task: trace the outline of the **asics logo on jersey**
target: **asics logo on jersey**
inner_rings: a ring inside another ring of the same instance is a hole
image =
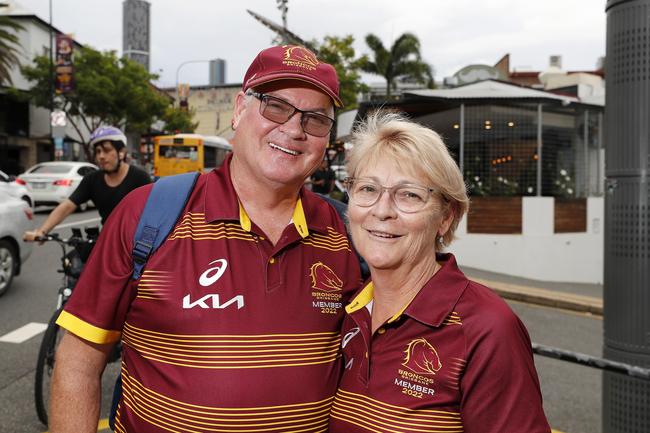
[[[200,276],[199,280],[200,286],[207,287],[213,284],[221,278],[226,269],[228,265],[227,261],[224,259],[218,259],[208,263],[210,264],[219,263],[219,265],[212,267],[208,269]]]
[[[244,307],[244,299],[243,295],[238,295],[222,303],[219,294],[207,294],[202,296],[195,300],[192,300],[191,295],[187,294],[183,299],[183,309],[191,309],[197,307],[203,309],[224,309],[235,304],[238,310]],[[209,265],[217,264],[217,266],[210,267],[199,276],[199,284],[204,287],[210,286],[217,282],[223,275],[228,266],[226,259],[218,259],[209,263]]]
[[[342,348],[345,348],[352,338],[356,336],[360,331],[360,327],[354,327],[347,333],[345,335],[342,340]]]

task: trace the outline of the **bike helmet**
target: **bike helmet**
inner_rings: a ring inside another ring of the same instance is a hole
[[[109,141],[113,143],[114,147],[118,150],[126,146],[126,137],[123,132],[119,129],[115,127],[111,126],[103,126],[98,128],[91,134],[89,144],[92,149],[96,144],[105,141]]]

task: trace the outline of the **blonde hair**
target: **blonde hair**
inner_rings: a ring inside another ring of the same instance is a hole
[[[469,203],[466,188],[461,172],[440,136],[432,130],[409,120],[397,113],[378,110],[355,128],[352,138],[353,149],[348,152],[347,171],[352,178],[367,167],[375,164],[381,159],[387,158],[395,162],[401,171],[423,177],[423,183],[441,193],[443,201],[447,203],[444,213],[445,218],[453,211],[453,219],[449,229],[440,239],[436,239],[436,251],[440,250],[445,245],[449,245],[454,238],[454,234],[463,215],[468,211]]]

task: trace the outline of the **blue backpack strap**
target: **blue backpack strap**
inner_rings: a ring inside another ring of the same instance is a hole
[[[133,270],[132,279],[139,279],[149,258],[165,240],[177,222],[185,206],[200,173],[194,172],[160,178],[153,186],[138,224],[134,238],[134,245],[132,253],[133,261]]]

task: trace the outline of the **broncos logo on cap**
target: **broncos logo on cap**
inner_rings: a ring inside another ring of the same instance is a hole
[[[417,374],[434,375],[442,368],[442,364],[435,348],[424,338],[420,338],[411,341],[408,345],[405,351],[405,358],[402,365]]]
[[[321,63],[317,58],[315,54],[303,47],[299,46],[288,46],[285,51],[284,55],[284,59],[283,63],[286,65],[298,66],[310,69],[315,68]]]

